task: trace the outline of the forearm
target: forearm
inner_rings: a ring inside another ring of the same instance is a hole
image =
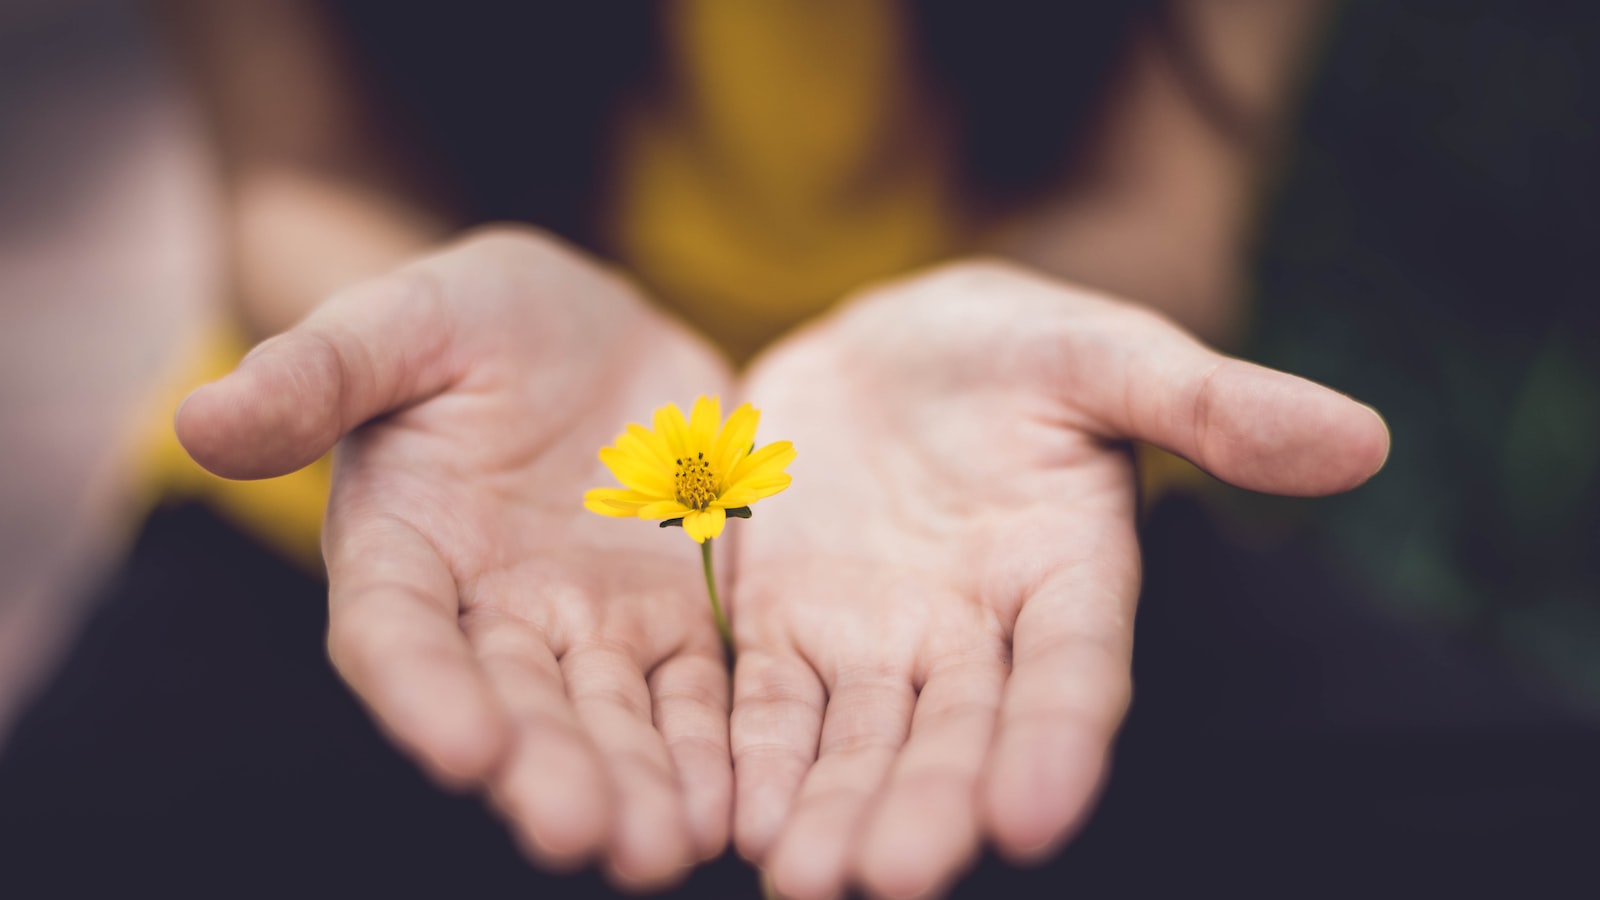
[[[989,248],[1056,276],[1150,304],[1213,344],[1236,343],[1245,314],[1247,255],[1254,237],[1260,195],[1270,186],[1312,45],[1331,5],[1325,0],[1190,0],[1172,4],[1165,25],[1170,34],[1145,33],[1135,45],[1082,166],[1051,196],[996,236]]]
[[[356,88],[337,38],[312,4],[301,2],[218,4],[195,0],[165,0],[158,8],[203,112],[223,190],[231,286],[237,318],[258,337],[282,331],[337,288],[390,268],[439,240],[451,230],[447,219],[426,203],[415,179],[387,149],[379,124]]]
[[[242,321],[258,338],[285,330],[337,289],[392,269],[442,240],[451,230],[446,222],[398,196],[342,179],[290,167],[247,172],[234,184],[229,209],[233,285]]]

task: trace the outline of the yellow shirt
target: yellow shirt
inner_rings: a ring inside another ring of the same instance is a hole
[[[606,215],[613,251],[654,293],[740,360],[865,283],[925,265],[955,250],[963,241],[949,141],[921,88],[902,4],[853,0],[691,0],[673,7],[675,15],[666,25],[666,87],[661,94],[622,113],[621,152]]]

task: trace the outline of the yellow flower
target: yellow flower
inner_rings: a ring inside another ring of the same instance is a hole
[[[753,442],[760,413],[748,404],[740,405],[723,424],[718,398],[699,397],[688,420],[674,403],[656,410],[652,429],[631,423],[612,445],[599,451],[599,457],[624,488],[596,488],[585,493],[584,507],[602,515],[653,520],[680,520],[685,532],[700,544],[721,534],[728,515],[747,516],[749,504],[784,490],[792,480],[784,470],[797,454],[790,441],[778,441],[756,449]]]

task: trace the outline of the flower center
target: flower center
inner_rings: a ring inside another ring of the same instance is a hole
[[[677,501],[696,510],[704,510],[716,497],[716,478],[702,452],[698,452],[694,458],[687,457],[676,460],[675,490]]]

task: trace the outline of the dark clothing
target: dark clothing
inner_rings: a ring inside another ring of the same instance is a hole
[[[441,5],[380,0],[327,0],[325,7],[367,82],[366,101],[437,201],[464,225],[501,220],[533,222],[604,254],[601,230],[595,220],[613,147],[614,112],[622,103],[652,101],[674,88],[672,65],[663,56],[662,19],[672,14],[671,5],[612,0],[557,4],[520,4],[491,0],[454,0],[449,6],[450,28],[440,28]],[[1167,6],[1162,0],[1123,0],[1108,4],[1061,4],[998,0],[978,5],[960,0],[920,0],[901,4],[906,26],[914,35],[919,73],[956,129],[964,187],[973,205],[997,211],[1028,200],[1061,176],[1094,118],[1136,26]]]
[[[1147,528],[1148,586],[1139,617],[1133,711],[1117,750],[1110,787],[1088,827],[1059,858],[1040,870],[1016,870],[986,859],[958,897],[1187,896],[1214,885],[1230,896],[1478,895],[1494,884],[1519,897],[1593,896],[1589,855],[1600,840],[1600,733],[1571,724],[1489,663],[1424,634],[1401,631],[1363,610],[1296,548],[1255,555],[1229,549],[1197,506],[1178,500],[1159,509]],[[0,760],[0,877],[9,897],[94,897],[146,892],[163,897],[307,896],[609,897],[596,875],[561,878],[537,872],[518,856],[502,826],[473,799],[439,792],[381,736],[333,673],[324,656],[325,585],[295,572],[200,506],[158,511],[65,667],[23,720]],[[754,873],[731,855],[693,874],[681,897],[757,896]]]

